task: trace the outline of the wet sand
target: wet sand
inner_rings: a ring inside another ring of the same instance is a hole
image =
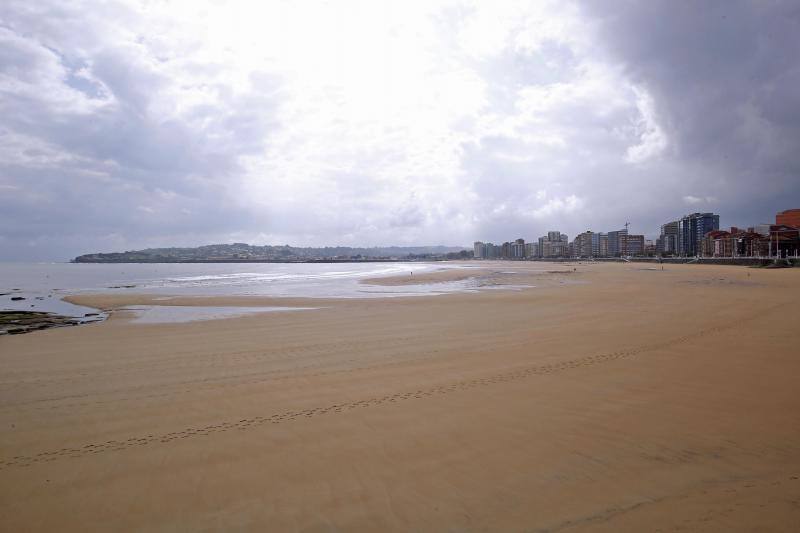
[[[371,278],[361,280],[361,284],[384,286],[400,286],[420,284],[433,284],[446,282],[459,281],[485,276],[491,274],[493,270],[475,267],[470,265],[464,268],[454,269],[435,270],[430,272],[419,272],[415,274],[412,270],[405,274]]]
[[[634,264],[545,265],[522,263],[483,264],[494,284],[532,285],[536,288],[421,297],[353,300],[250,298],[186,298],[164,301],[148,295],[81,296],[78,303],[107,309],[137,304],[295,306],[319,309],[180,324],[133,324],[120,312],[104,323],[0,338],[0,531],[174,530],[371,531],[793,531],[800,520],[800,312],[800,269],[768,270],[702,265],[670,265],[662,272]]]

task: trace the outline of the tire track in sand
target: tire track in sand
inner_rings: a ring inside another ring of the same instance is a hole
[[[262,426],[285,423],[341,413],[357,409],[369,408],[411,400],[435,397],[455,392],[515,381],[533,376],[547,375],[634,357],[640,354],[682,344],[701,337],[737,328],[757,317],[761,317],[778,309],[786,304],[778,304],[724,324],[706,328],[678,337],[625,350],[574,359],[555,363],[525,367],[487,377],[470,379],[421,389],[337,404],[300,410],[290,410],[268,416],[259,416],[214,424],[156,435],[150,434],[126,439],[87,444],[77,448],[65,448],[28,455],[19,455],[0,461],[0,470],[18,467],[25,467],[70,458],[78,458],[139,447],[169,443],[174,440],[204,436],[231,431],[243,431]]]

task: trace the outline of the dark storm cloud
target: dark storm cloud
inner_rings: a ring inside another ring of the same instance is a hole
[[[532,48],[508,46],[499,57],[481,66],[491,81],[491,109],[513,110],[518,118],[511,130],[485,134],[463,147],[462,166],[478,196],[476,234],[483,239],[499,241],[519,236],[534,238],[553,228],[572,234],[583,230],[609,231],[631,221],[633,230],[655,237],[661,224],[696,210],[720,212],[723,225],[749,225],[774,220],[775,212],[800,205],[800,24],[800,6],[795,2],[731,2],[614,1],[580,3],[581,32],[589,36],[588,46],[563,34]],[[529,30],[524,28],[512,31],[512,41]],[[519,95],[534,88],[529,102]],[[561,142],[547,145],[548,134]],[[533,111],[526,113],[526,104],[533,102]]]
[[[692,177],[696,197],[708,196],[717,197],[722,205],[704,206],[724,211],[728,223],[749,223],[772,220],[774,212],[800,204],[800,79],[800,4],[794,1],[726,1],[709,2],[650,1],[646,2],[588,2],[583,5],[587,14],[599,24],[602,45],[614,59],[621,61],[628,76],[652,95],[659,120],[670,141],[669,156],[685,163],[685,171],[698,173]]]

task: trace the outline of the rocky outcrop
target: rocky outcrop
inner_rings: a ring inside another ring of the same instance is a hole
[[[19,334],[51,328],[60,327],[72,326],[88,322],[77,318],[64,316],[51,313],[32,311],[27,311],[8,310],[4,311],[0,311],[0,335],[11,334]]]

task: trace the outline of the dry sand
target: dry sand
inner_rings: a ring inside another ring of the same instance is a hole
[[[573,265],[487,264],[493,282],[537,286],[530,289],[394,299],[308,301],[293,299],[288,304],[322,309],[184,324],[136,325],[119,316],[101,324],[0,338],[0,528],[4,531],[238,530],[277,531],[796,531],[800,520],[800,270],[766,270],[698,265],[669,265],[664,272],[633,263]],[[81,297],[100,308],[153,302],[150,296]],[[205,298],[154,302],[274,305],[270,299]]]

